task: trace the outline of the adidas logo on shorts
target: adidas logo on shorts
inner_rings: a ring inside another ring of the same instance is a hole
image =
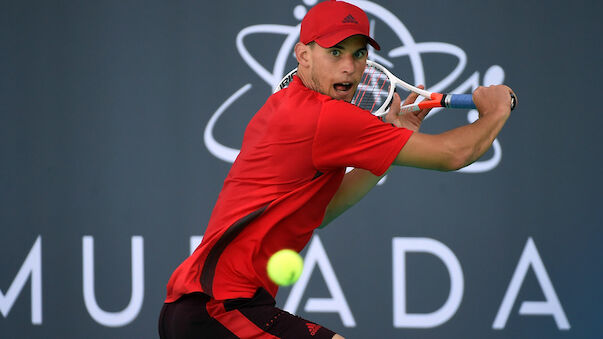
[[[306,323],[306,327],[307,326],[309,331],[312,336],[314,336],[321,327],[322,326],[312,323]]]

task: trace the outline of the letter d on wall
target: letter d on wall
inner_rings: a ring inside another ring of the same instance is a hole
[[[463,274],[460,263],[452,251],[442,243],[433,239],[425,238],[393,238],[392,242],[393,256],[393,305],[394,327],[399,328],[427,328],[436,327],[448,321],[456,312],[462,299],[464,288],[464,281]],[[449,295],[444,305],[437,310],[431,313],[411,314],[406,311],[406,270],[405,265],[407,252],[422,252],[431,254],[439,258],[445,265],[448,271],[450,278],[450,290]]]

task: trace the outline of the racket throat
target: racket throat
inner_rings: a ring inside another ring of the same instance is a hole
[[[450,96],[446,94],[432,93],[431,99],[434,100],[439,101],[442,108],[443,107],[449,107],[450,103]]]

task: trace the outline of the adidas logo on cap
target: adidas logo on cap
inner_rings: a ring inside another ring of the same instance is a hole
[[[353,23],[358,24],[358,20],[357,22],[356,19],[350,14],[349,14],[343,19],[342,23]]]

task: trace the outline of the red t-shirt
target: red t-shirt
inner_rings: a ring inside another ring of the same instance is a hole
[[[300,252],[310,239],[314,229],[321,225],[328,204],[340,185],[347,166],[366,169],[379,176],[386,171],[413,132],[384,123],[370,113],[344,101],[335,100],[305,87],[296,76],[289,87],[272,95],[252,119],[246,129],[241,150],[228,175],[213,211],[201,245],[175,271],[168,282],[166,302],[173,302],[183,295],[194,292],[203,292],[219,300],[252,297],[260,286],[275,296],[278,288],[267,276],[266,267],[268,258],[279,249],[290,248]]]

